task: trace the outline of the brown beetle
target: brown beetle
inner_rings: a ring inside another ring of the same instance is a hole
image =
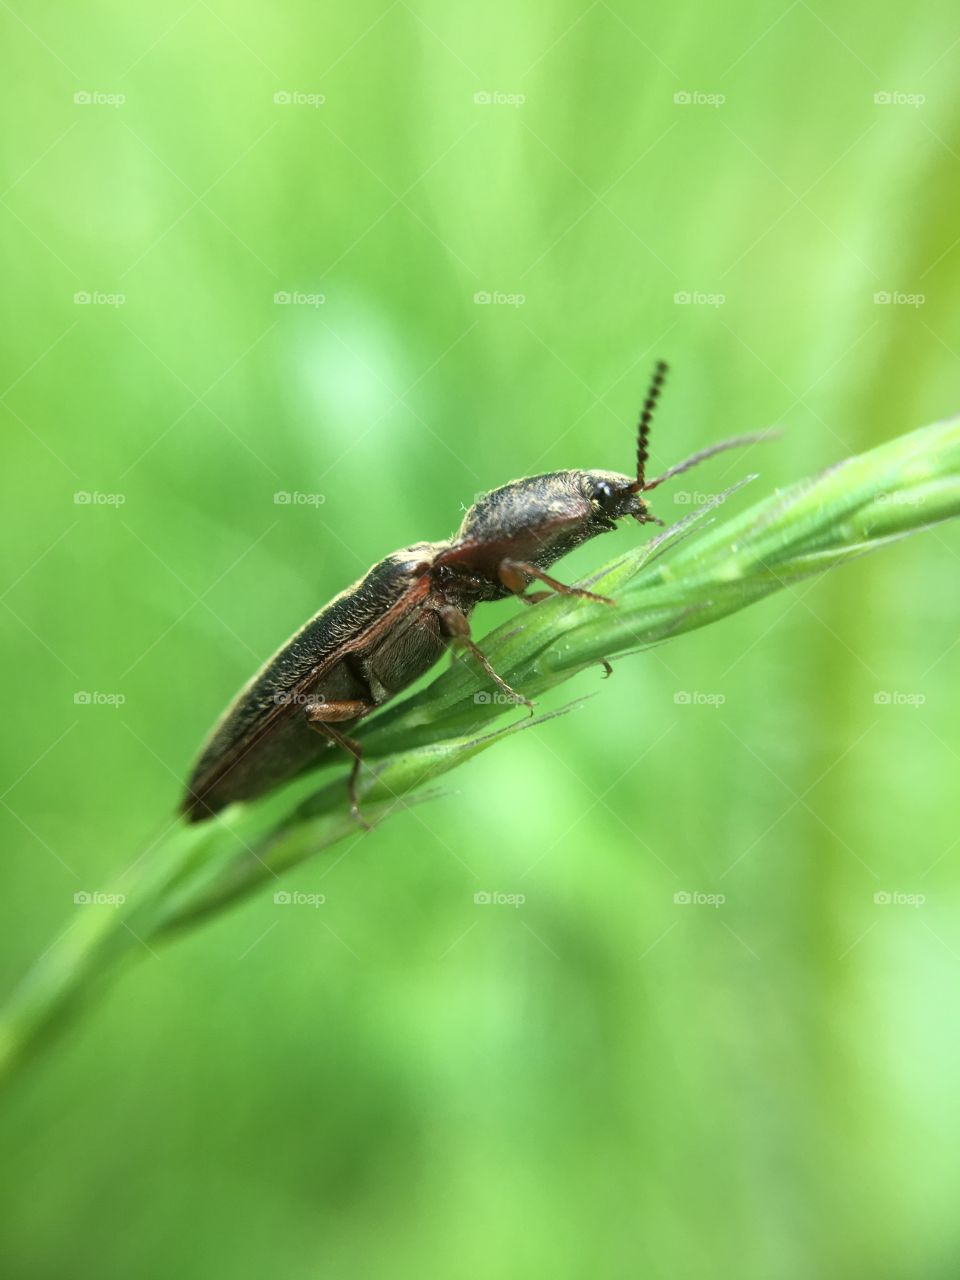
[[[416,543],[389,556],[336,597],[283,646],[241,691],[214,728],[191,773],[182,807],[190,822],[206,819],[232,802],[257,797],[315,765],[323,748],[335,742],[355,758],[348,785],[352,811],[359,820],[356,784],[362,746],[340,728],[364,718],[423,674],[450,644],[469,651],[494,683],[519,702],[527,702],[496,673],[470,637],[469,617],[476,604],[516,595],[531,604],[555,592],[611,603],[615,601],[557,581],[545,570],[584,541],[615,528],[617,520],[630,515],[639,523],[660,522],[649,511],[643,496],[666,480],[727,449],[756,441],[758,435],[738,436],[702,450],[650,481],[645,479],[650,422],[668,367],[658,362],[638,425],[636,475],[580,470],[561,471],[516,480],[483,496],[466,514],[457,533],[449,541]],[[546,585],[547,591],[523,594],[534,579]]]

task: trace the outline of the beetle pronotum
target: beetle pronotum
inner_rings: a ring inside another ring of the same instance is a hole
[[[605,471],[567,470],[519,479],[484,495],[467,512],[457,533],[448,541],[415,543],[385,558],[335,598],[288,640],[239,693],[212,731],[192,771],[181,807],[191,822],[210,817],[231,802],[259,796],[316,764],[321,748],[336,743],[354,757],[347,787],[353,814],[359,819],[356,785],[362,753],[360,744],[343,732],[412,683],[435,662],[449,644],[470,653],[500,690],[526,703],[493,668],[470,637],[469,617],[477,604],[515,595],[530,605],[555,592],[615,604],[582,588],[565,585],[545,572],[555,561],[591,538],[615,528],[617,520],[629,516],[641,524],[660,521],[650,513],[644,496],[668,479],[725,450],[756,441],[761,435],[738,436],[701,450],[650,481],[646,479],[650,425],[668,367],[658,361],[639,419],[635,476]],[[524,594],[535,579],[547,590]]]

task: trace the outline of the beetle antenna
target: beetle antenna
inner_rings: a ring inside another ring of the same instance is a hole
[[[711,457],[731,449],[751,445],[758,442],[778,437],[781,433],[774,429],[734,437],[700,450],[681,462],[671,467],[659,476],[643,485],[642,491],[650,491],[665,481],[685,472]]]
[[[645,482],[645,468],[648,457],[648,449],[649,435],[654,411],[662,389],[668,369],[666,362],[660,360],[656,364],[639,419],[637,441],[637,476],[635,484],[632,488],[634,492],[642,492],[647,486]]]

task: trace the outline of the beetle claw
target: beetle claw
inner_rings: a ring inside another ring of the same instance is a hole
[[[373,829],[372,824],[368,823],[363,817],[358,804],[354,800],[350,807],[351,815],[363,831],[368,832]]]

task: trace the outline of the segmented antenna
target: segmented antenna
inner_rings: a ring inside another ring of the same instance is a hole
[[[634,492],[642,492],[645,488],[645,468],[648,457],[648,442],[653,413],[662,389],[668,369],[667,363],[661,360],[656,363],[651,381],[639,420],[637,444],[637,476]]]

